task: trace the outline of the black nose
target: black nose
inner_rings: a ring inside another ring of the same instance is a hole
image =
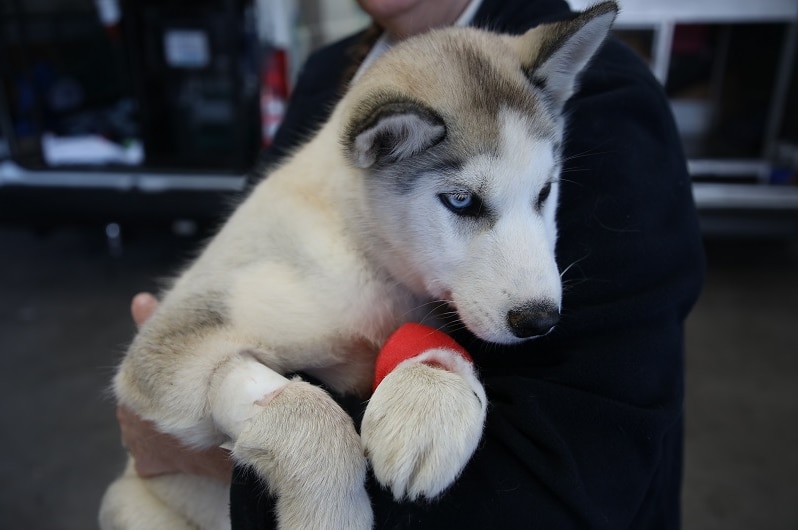
[[[516,337],[521,338],[529,338],[535,336],[546,335],[559,321],[560,315],[557,306],[552,302],[526,304],[509,311],[507,315],[507,321],[511,330]]]

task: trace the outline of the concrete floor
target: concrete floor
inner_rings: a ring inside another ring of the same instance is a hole
[[[0,529],[94,529],[97,505],[106,484],[119,472],[125,458],[118,440],[112,402],[105,391],[113,369],[133,331],[127,308],[132,295],[139,290],[155,288],[155,279],[171,272],[195,243],[163,233],[126,233],[124,252],[120,257],[110,257],[102,229],[64,229],[37,234],[23,228],[0,227],[0,456]],[[729,242],[709,244],[709,274],[705,291],[688,324],[688,387],[686,472],[684,494],[685,530],[798,530],[798,246],[798,242],[772,244]]]

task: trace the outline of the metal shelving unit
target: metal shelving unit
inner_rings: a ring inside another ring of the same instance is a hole
[[[665,84],[670,69],[674,30],[678,24],[703,24],[722,25],[780,23],[786,26],[770,100],[761,157],[740,159],[693,157],[688,161],[691,175],[702,180],[694,183],[694,193],[698,207],[702,210],[740,213],[746,210],[788,212],[798,212],[798,187],[768,185],[768,179],[772,169],[780,133],[784,120],[790,82],[798,52],[798,2],[794,0],[758,0],[754,2],[743,0],[619,0],[621,10],[617,23],[619,30],[652,30],[651,68],[657,78]],[[573,9],[582,9],[592,4],[592,0],[568,0]],[[721,53],[720,62],[730,60]]]
[[[0,188],[89,190],[152,193],[168,191],[227,192],[243,189],[246,179],[244,166],[250,166],[257,153],[256,142],[242,133],[244,126],[228,128],[232,146],[216,156],[224,161],[214,165],[195,161],[193,166],[182,167],[179,162],[157,160],[154,164],[94,163],[50,164],[42,152],[29,157],[34,136],[38,134],[42,145],[48,128],[42,121],[43,102],[48,96],[34,83],[35,68],[51,59],[63,59],[64,55],[59,53],[59,39],[81,39],[81,44],[93,38],[97,46],[110,46],[105,37],[113,33],[115,45],[122,46],[134,65],[148,61],[146,74],[133,79],[161,80],[173,87],[190,75],[195,76],[181,85],[181,104],[188,106],[189,98],[203,95],[196,106],[202,103],[212,125],[244,116],[257,116],[257,99],[252,78],[256,73],[244,72],[244,30],[228,39],[221,39],[216,25],[226,24],[228,28],[243,26],[238,14],[246,0],[218,0],[212,8],[204,4],[195,6],[197,17],[184,16],[183,4],[151,1],[147,14],[139,1],[116,0],[116,4],[131,8],[128,13],[128,31],[131,27],[134,6],[143,13],[135,19],[137,23],[147,15],[147,22],[169,22],[189,36],[203,36],[202,44],[213,43],[214,49],[204,51],[206,64],[170,69],[160,64],[156,50],[160,35],[149,27],[136,27],[136,31],[118,33],[116,28],[102,28],[92,0],[73,0],[67,3],[72,18],[64,18],[61,4],[44,2],[31,6],[20,0],[11,0],[0,12],[0,45],[4,51],[14,50],[0,58],[0,133]],[[28,128],[39,132],[27,132],[25,154],[20,158],[21,147],[7,89],[16,90],[18,100],[24,81],[34,110],[30,112]],[[158,121],[150,126],[149,137],[168,126],[166,113],[160,108],[153,112]],[[158,92],[150,87],[149,94],[137,88],[136,107],[151,106],[146,97]],[[108,64],[101,64],[95,68],[111,82],[117,80]],[[211,102],[206,93],[223,83],[227,91]],[[181,53],[185,56],[198,48],[181,41]],[[246,96],[255,103],[244,109],[244,83],[248,86]],[[129,71],[121,83],[132,87]],[[45,59],[34,57],[28,48],[37,50]],[[56,71],[62,66],[51,60],[50,70]],[[183,119],[200,121],[196,113]],[[228,102],[219,100],[228,93],[233,95]],[[253,119],[236,119],[248,125]],[[71,24],[77,25],[81,31],[73,30]],[[209,116],[215,108],[217,116]]]
[[[689,161],[690,173],[695,177],[694,192],[697,204],[702,211],[721,212],[730,216],[740,216],[746,211],[787,213],[798,219],[798,197],[798,186],[770,186],[769,178],[773,169],[779,136],[785,117],[785,108],[798,53],[798,0],[632,0],[618,0],[622,7],[617,26],[620,30],[645,30],[651,32],[651,68],[657,78],[665,84],[670,70],[675,29],[680,24],[704,24],[732,26],[739,24],[779,24],[786,28],[780,50],[763,137],[763,150],[757,156],[741,158],[716,158],[692,154]],[[42,169],[26,167],[17,163],[7,155],[9,150],[0,137],[0,186],[37,188],[66,187],[77,189],[101,189],[147,193],[177,190],[230,192],[242,189],[246,176],[227,173],[223,171],[191,172],[154,171],[143,168],[52,168]],[[582,9],[592,4],[595,0],[568,0],[574,9]],[[718,59],[721,63],[731,60],[722,53]]]
[[[246,176],[241,175],[214,173],[201,174],[197,172],[185,173],[169,173],[146,170],[140,170],[133,168],[129,170],[77,169],[66,169],[62,168],[41,170],[27,169],[11,160],[0,161],[0,186],[57,187],[103,189],[122,191],[161,192],[170,190],[195,191],[238,191],[243,189],[246,181]]]

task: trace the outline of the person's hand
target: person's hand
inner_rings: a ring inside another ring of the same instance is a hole
[[[221,448],[216,447],[204,450],[196,450],[185,446],[173,436],[160,432],[154,424],[143,419],[126,407],[118,406],[116,414],[120,427],[123,444],[133,457],[136,471],[139,476],[147,478],[174,473],[186,473],[210,477],[227,483],[231,481],[232,463],[229,452]]]
[[[142,292],[134,296],[131,303],[131,315],[137,327],[141,327],[145,321],[149,319],[155,311],[158,305],[158,301],[156,297],[150,293],[146,292]]]
[[[229,452],[221,448],[214,448],[203,450],[196,450],[185,446],[177,438],[159,431],[153,423],[143,419],[130,409],[121,405],[117,407],[116,415],[120,427],[122,442],[134,459],[136,472],[142,477],[147,478],[173,473],[186,473],[210,477],[227,483],[231,481],[232,463]],[[151,293],[139,293],[133,299],[131,305],[131,314],[136,325],[140,327],[154,312],[158,305],[158,301]]]

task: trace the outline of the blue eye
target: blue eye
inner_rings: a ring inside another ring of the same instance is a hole
[[[551,192],[552,187],[552,183],[550,182],[544,186],[539,195],[537,201],[537,209],[541,209],[549,196]]]
[[[463,192],[464,193],[454,193],[446,195],[446,200],[449,204],[452,207],[459,210],[464,209],[471,205],[472,201],[472,197],[471,194]]]
[[[439,197],[443,204],[451,211],[458,215],[475,217],[480,215],[482,208],[482,202],[478,197],[469,192],[461,191],[456,192],[446,193],[439,194]]]

